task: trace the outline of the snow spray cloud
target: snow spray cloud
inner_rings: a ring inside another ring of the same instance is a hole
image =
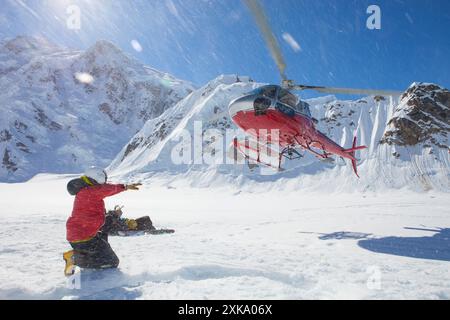
[[[240,130],[236,129],[227,129],[224,134],[223,131],[213,128],[203,130],[203,125],[202,121],[194,121],[194,126],[193,133],[186,129],[182,130],[171,140],[176,143],[171,152],[171,160],[174,165],[202,165],[213,166],[224,165],[241,166],[243,170],[246,164],[253,171],[258,168],[261,175],[272,175],[278,172],[280,161],[280,152],[278,143],[273,144],[270,142],[279,140],[279,129],[265,130],[249,130],[244,133]]]
[[[94,82],[94,78],[91,74],[83,72],[78,72],[73,76],[81,83],[86,84],[90,84]]]
[[[76,290],[80,290],[81,288],[81,269],[77,268],[75,269],[77,269],[75,273],[72,275],[66,278],[66,287],[67,289]]]
[[[369,290],[381,290],[381,271],[379,266],[369,266],[366,270],[366,272],[369,276],[366,282],[366,285]]]

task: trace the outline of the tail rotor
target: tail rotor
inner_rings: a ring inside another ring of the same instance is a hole
[[[361,150],[367,148],[366,146],[356,146],[357,140],[356,136],[354,136],[352,146],[352,148],[344,150],[350,157],[350,158],[352,165],[353,170],[356,176],[359,178],[359,176],[357,170],[357,160],[355,157],[355,153],[357,150]]]

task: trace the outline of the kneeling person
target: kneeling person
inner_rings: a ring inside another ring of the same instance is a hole
[[[107,184],[107,174],[103,169],[92,167],[87,170],[85,174],[81,178],[70,181],[68,185],[68,189],[69,193],[75,196],[72,214],[67,221],[67,238],[73,250],[64,253],[63,257],[66,262],[65,275],[71,275],[74,271],[74,267],[98,269],[115,268],[119,265],[119,260],[108,242],[108,234],[102,231],[101,229],[105,222],[105,205],[103,199],[127,190],[138,190],[139,184],[123,185],[125,184]]]

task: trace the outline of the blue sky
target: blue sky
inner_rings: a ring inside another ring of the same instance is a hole
[[[2,8],[0,15],[0,37],[5,38],[20,35],[39,35],[59,44],[81,49],[89,47],[99,39],[110,40],[127,52],[150,66],[201,85],[222,73],[234,73],[249,75],[259,82],[279,83],[279,77],[275,66],[247,8],[240,0],[2,0]],[[414,81],[434,82],[450,88],[450,1],[443,0],[261,0],[285,56],[288,77],[305,84],[403,90]],[[381,8],[381,30],[370,30],[366,28],[367,6],[375,4]],[[66,9],[73,3],[81,9],[81,30],[71,30],[66,27],[67,14]],[[289,33],[301,46],[301,52],[295,52],[282,38],[282,33]],[[138,53],[129,43],[134,39],[140,43],[143,50]]]

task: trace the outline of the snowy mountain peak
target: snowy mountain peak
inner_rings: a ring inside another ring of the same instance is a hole
[[[21,68],[26,65],[32,66],[30,65],[38,66],[43,57],[63,51],[65,49],[55,45],[44,38],[27,36],[19,36],[13,39],[8,39],[0,42],[0,77],[1,77],[9,73],[15,73]]]
[[[19,181],[27,179],[40,172],[68,173],[81,171],[88,165],[107,166],[120,149],[144,124],[148,120],[158,116],[194,90],[190,83],[147,67],[127,55],[110,42],[100,41],[84,52],[51,45],[44,39],[28,37],[19,37],[13,40],[7,41],[0,48],[0,73],[2,116],[0,120],[0,181]]]
[[[99,40],[95,42],[95,43],[91,48],[87,50],[88,52],[91,51],[96,51],[100,53],[103,53],[114,52],[119,54],[122,53],[122,50],[117,47],[111,42],[107,40]]]
[[[253,81],[250,77],[233,74],[223,74],[225,75],[220,75],[214,79],[210,81],[207,85],[209,87],[216,87],[221,84],[228,85],[241,82],[253,82]]]
[[[19,36],[9,40],[3,41],[2,46],[3,47],[9,50],[15,54],[18,54],[25,51],[42,51],[46,49],[54,48],[57,46],[52,43],[45,38],[36,36]]]
[[[106,40],[99,40],[92,46],[85,51],[80,57],[86,59],[88,64],[94,64],[94,63],[98,65],[113,64],[118,67],[127,65],[132,63],[135,64],[139,64],[138,61],[130,57],[124,52],[112,43]]]

